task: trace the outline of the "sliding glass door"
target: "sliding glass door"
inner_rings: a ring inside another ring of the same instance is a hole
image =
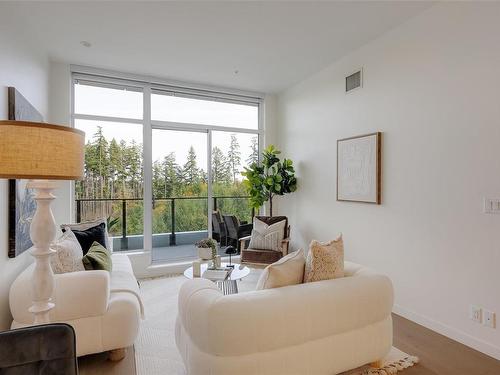
[[[213,205],[213,209],[221,214],[222,217],[230,215],[235,216],[240,223],[250,223],[252,219],[252,210],[249,205],[249,200],[247,191],[243,184],[243,177],[241,173],[245,168],[258,161],[259,156],[258,149],[258,135],[250,133],[240,133],[221,131],[211,131],[211,144],[212,148],[211,157],[211,170]]]
[[[208,194],[207,131],[189,131],[154,128],[152,132],[152,178],[153,198],[152,221],[153,236],[152,241],[152,261],[157,262],[167,262],[196,256],[196,250],[194,244],[201,239],[208,237]]]

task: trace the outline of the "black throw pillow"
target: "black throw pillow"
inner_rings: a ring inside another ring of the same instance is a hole
[[[102,223],[98,225],[84,230],[76,230],[72,229],[72,230],[81,246],[83,251],[83,255],[86,255],[89,250],[94,242],[98,242],[100,244],[104,247],[106,247],[105,240],[106,236],[106,232],[105,223]],[[67,230],[63,229],[63,233]]]

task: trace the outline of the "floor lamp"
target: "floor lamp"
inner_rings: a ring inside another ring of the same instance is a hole
[[[32,278],[32,297],[33,303],[29,310],[34,316],[34,324],[49,323],[49,312],[55,306],[51,301],[54,284],[53,275],[50,263],[50,256],[55,252],[50,247],[56,235],[55,221],[50,206],[55,197],[52,192],[58,185],[52,180],[74,180],[82,178],[83,174],[85,133],[72,128],[42,123],[17,121],[0,121],[0,178],[21,179],[30,179],[27,186],[35,191],[36,210],[30,226],[30,235],[33,245],[31,253],[35,260],[35,265]]]

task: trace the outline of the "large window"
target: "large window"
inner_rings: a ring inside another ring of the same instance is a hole
[[[111,79],[75,73],[74,78],[73,116],[74,126],[86,132],[85,178],[75,184],[76,219],[82,221],[106,217],[115,250],[152,250],[152,261],[165,262],[196,256],[193,243],[217,230],[212,213],[217,210],[221,215],[232,215],[242,222],[252,220],[252,212],[242,181],[241,173],[244,167],[258,160],[261,131],[259,124],[259,99],[255,97],[202,90],[164,87],[143,82]]]
[[[217,101],[215,99],[209,100],[189,97],[175,96],[173,94],[159,93],[153,93],[151,100],[152,106],[151,116],[153,120],[167,121],[172,122],[211,125],[258,130],[258,107],[240,104]]]

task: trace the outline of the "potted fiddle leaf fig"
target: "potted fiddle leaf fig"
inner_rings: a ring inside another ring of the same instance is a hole
[[[278,156],[281,152],[272,144],[263,151],[261,163],[253,163],[241,173],[246,178],[243,182],[250,196],[250,203],[253,208],[258,209],[266,202],[269,201],[269,206],[270,216],[273,216],[273,198],[277,195],[284,195],[295,191],[297,187],[297,181],[292,160],[284,158],[282,161]]]

